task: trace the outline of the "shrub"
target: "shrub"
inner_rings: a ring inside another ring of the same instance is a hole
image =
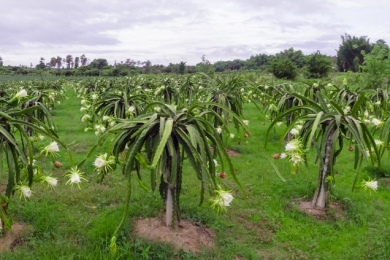
[[[97,69],[92,69],[85,71],[85,75],[88,76],[98,76],[100,75],[100,71]]]
[[[308,78],[319,78],[326,77],[329,73],[331,70],[332,66],[332,62],[331,58],[325,55],[320,53],[320,51],[319,51],[307,56],[306,61],[305,72]]]
[[[364,52],[362,53],[364,57],[364,62],[361,68],[364,74],[366,85],[369,88],[375,89],[376,88],[384,88],[388,87],[389,83],[387,78],[390,72],[390,64],[389,53],[390,55],[389,47],[385,44],[375,44],[371,53],[367,54]]]
[[[272,66],[272,72],[277,78],[294,79],[297,75],[298,68],[297,67],[290,59],[278,58],[277,58],[272,61],[271,68]]]
[[[74,71],[72,70],[67,70],[64,72],[64,76],[73,76],[74,75]]]

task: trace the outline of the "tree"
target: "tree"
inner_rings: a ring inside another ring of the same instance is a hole
[[[45,59],[42,57],[41,56],[39,63],[36,67],[38,69],[45,69],[46,65],[45,64]]]
[[[168,66],[165,67],[163,71],[166,73],[170,73],[175,72],[175,65],[171,63],[169,63]]]
[[[131,59],[126,59],[125,64],[124,62],[125,66],[129,67],[133,67],[137,65],[137,61],[135,61]]]
[[[295,51],[293,48],[289,48],[289,49],[283,51],[277,54],[276,53],[276,58],[284,59],[288,59],[294,63],[297,67],[298,68],[302,68],[305,64],[305,57],[301,50],[299,50]]]
[[[71,66],[73,63],[73,59],[72,55],[67,55],[65,59],[65,61],[67,65],[67,69],[71,69],[73,67]]]
[[[88,61],[87,56],[86,58],[85,54],[82,54],[80,57],[81,66],[86,66]]]
[[[294,79],[297,75],[298,72],[297,65],[289,59],[285,58],[275,58],[272,62],[271,64],[272,72],[277,78]]]
[[[272,56],[270,56],[266,54],[257,54],[259,55],[252,56],[248,59],[245,61],[245,65],[244,65],[246,69],[261,69],[266,68],[269,66],[272,59]]]
[[[390,53],[389,46],[383,41],[378,41],[374,44],[371,52],[367,54],[363,51],[364,62],[362,66],[361,65],[361,70],[366,73],[363,74],[366,82],[366,86],[373,89],[386,87],[390,84],[389,80],[385,80],[388,76],[390,72],[390,58],[389,60]]]
[[[0,55],[0,67],[4,66],[3,65],[3,59]]]
[[[62,65],[62,58],[59,56],[58,55],[56,59],[57,69],[60,69]]]
[[[306,57],[306,63],[305,67],[307,76],[311,78],[319,78],[326,77],[331,70],[332,66],[332,62],[331,58],[327,56],[320,53],[320,51],[318,51]]]
[[[75,57],[74,67],[76,70],[79,66],[80,58],[79,57]]]
[[[224,61],[218,61],[214,63],[213,66],[215,70],[215,72],[222,72],[226,70],[227,68],[228,62]]]
[[[101,70],[103,67],[108,66],[108,63],[106,59],[98,58],[100,59],[94,59],[89,65],[89,67],[94,68],[98,68],[96,69]]]
[[[100,74],[100,70],[96,68],[91,69],[87,70],[85,72],[86,77],[87,76],[99,76]]]
[[[349,71],[358,72],[360,67],[363,63],[364,59],[362,51],[367,54],[371,52],[372,46],[366,36],[356,37],[355,36],[351,37],[349,34],[345,33],[346,34],[341,36],[342,41],[337,52],[337,64],[339,71]]]
[[[227,68],[227,69],[232,70],[239,70],[243,68],[244,66],[244,61],[243,61],[239,59],[235,59],[235,60],[229,62],[229,64]]]
[[[198,72],[202,72],[206,74],[211,75],[214,73],[214,69],[212,65],[209,60],[207,60],[205,55],[204,54],[201,58],[201,62],[197,64],[196,63],[196,68]]]
[[[56,57],[52,57],[50,60],[49,64],[51,68],[55,68],[57,64],[57,58]]]
[[[185,73],[186,67],[186,62],[181,61],[179,64],[178,70],[179,74],[183,75]]]
[[[151,61],[147,60],[147,61],[141,63],[144,65],[143,68],[143,73],[147,74],[150,73],[150,69],[152,64]]]

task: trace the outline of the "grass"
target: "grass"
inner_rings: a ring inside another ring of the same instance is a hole
[[[312,157],[308,158],[308,167],[302,166],[297,175],[291,175],[289,165],[283,160],[273,161],[286,180],[281,182],[266,157],[272,158],[272,154],[282,151],[278,143],[282,129],[277,127],[271,135],[268,146],[264,148],[264,133],[271,122],[251,104],[247,104],[244,111],[245,119],[249,119],[250,137],[245,139],[240,132],[241,144],[236,139],[227,141],[229,148],[239,151],[239,156],[232,158],[239,179],[248,193],[248,198],[243,195],[228,175],[220,184],[233,192],[235,197],[226,214],[217,215],[205,204],[199,206],[200,184],[186,162],[181,199],[182,218],[209,227],[217,233],[216,248],[197,255],[182,251],[178,252],[168,245],[143,240],[129,235],[137,218],[158,217],[162,216],[162,202],[158,192],[145,191],[134,182],[129,216],[118,237],[118,254],[115,259],[390,259],[390,206],[387,202],[390,196],[386,178],[381,179],[378,191],[370,193],[358,189],[351,191],[353,180],[356,174],[351,163],[352,154],[346,149],[338,159],[336,183],[332,191],[332,199],[342,204],[345,209],[345,218],[319,221],[300,212],[294,202],[313,197],[318,169]],[[31,230],[25,237],[25,243],[11,252],[0,253],[0,259],[110,259],[108,248],[110,238],[121,217],[126,189],[125,180],[118,169],[100,184],[92,165],[94,156],[109,149],[109,142],[100,147],[82,168],[89,181],[82,184],[81,189],[65,185],[64,173],[73,165],[63,148],[58,159],[64,164],[60,170],[48,163],[44,169],[60,179],[60,185],[54,190],[49,190],[38,184],[33,185],[33,198],[29,201],[22,201],[13,196],[10,206],[10,212],[18,222],[29,223]],[[71,149],[73,158],[76,163],[82,160],[98,139],[92,132],[84,132],[84,126],[80,120],[80,101],[69,88],[66,99],[53,110],[60,138]],[[367,170],[360,178],[371,176],[372,171]],[[148,173],[144,172],[144,180],[148,185]],[[43,140],[42,147],[51,141]],[[2,173],[0,180],[5,179]]]

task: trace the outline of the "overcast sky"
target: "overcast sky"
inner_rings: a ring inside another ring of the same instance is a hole
[[[36,65],[43,56],[48,63],[51,57],[71,55],[75,57],[84,54],[91,60],[104,57],[111,64],[129,59],[145,61],[149,60],[154,64],[178,63],[183,60],[189,65],[194,65],[201,61],[202,54],[212,62],[222,60],[245,59],[257,54],[273,54],[292,47],[309,55],[317,50],[329,55],[335,55],[341,41],[340,35],[347,33],[353,36],[367,36],[371,43],[383,38],[390,45],[390,0],[246,0],[118,0],[114,1],[104,0],[0,0],[1,11],[0,22],[0,53],[5,65]]]

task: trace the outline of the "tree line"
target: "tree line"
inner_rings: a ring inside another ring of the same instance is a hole
[[[83,54],[79,56],[68,55],[64,57],[59,56],[51,57],[47,63],[45,58],[41,57],[38,63],[35,67],[30,63],[30,67],[26,66],[3,66],[3,60],[0,55],[0,74],[20,74],[25,75],[30,74],[74,76],[123,76],[144,73],[144,74],[173,73],[179,74],[201,72],[209,73],[240,70],[243,71],[265,71],[274,73],[276,77],[287,78],[294,78],[299,71],[303,71],[307,76],[317,78],[325,76],[331,71],[339,71],[344,72],[349,71],[356,72],[360,71],[364,61],[364,55],[370,54],[376,45],[388,52],[389,47],[384,40],[379,40],[372,45],[366,36],[357,37],[346,34],[341,36],[341,43],[337,51],[337,56],[327,56],[318,51],[308,55],[304,55],[302,51],[291,48],[282,51],[274,55],[262,54],[251,55],[248,59],[237,59],[226,61],[219,61],[212,63],[202,56],[200,62],[195,65],[188,65],[183,60],[179,63],[169,63],[168,65],[154,64],[149,60],[143,61],[137,61],[132,59],[128,59],[119,62],[115,61],[114,64],[108,64],[107,60],[103,58],[95,59],[91,61]],[[385,55],[386,60],[389,57]]]

